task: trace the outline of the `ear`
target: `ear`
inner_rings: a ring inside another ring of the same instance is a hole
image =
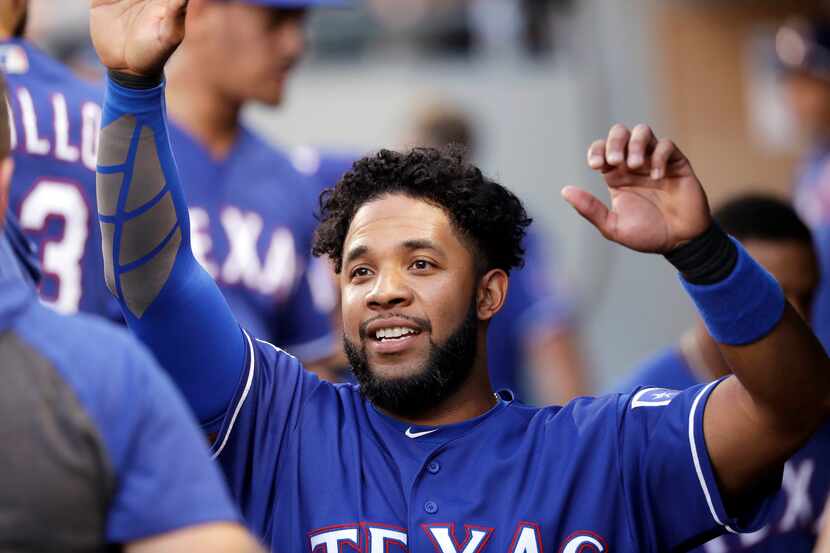
[[[477,313],[479,320],[490,320],[503,306],[507,297],[509,282],[509,278],[505,271],[498,269],[492,269],[480,278],[477,295]]]

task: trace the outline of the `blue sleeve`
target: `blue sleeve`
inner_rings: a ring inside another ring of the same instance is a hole
[[[209,421],[224,412],[232,397],[242,371],[245,354],[242,333],[236,320],[213,280],[195,260],[190,247],[190,230],[186,203],[168,137],[163,85],[150,90],[130,90],[108,81],[104,108],[98,166],[98,207],[103,239],[107,282],[120,304],[126,320],[132,330],[152,351],[183,393],[200,420]]]
[[[658,388],[643,388],[620,398],[619,451],[623,486],[629,509],[629,516],[635,541],[644,545],[644,550],[653,551],[685,550],[690,545],[699,544],[725,532],[749,532],[761,528],[771,503],[768,497],[754,511],[736,520],[727,513],[717,483],[704,438],[703,415],[708,397],[721,380],[704,385],[698,385],[681,392]]]
[[[238,522],[239,516],[233,506],[218,467],[212,462],[204,437],[182,399],[166,376],[158,370],[151,356],[138,348],[129,349],[130,379],[117,394],[107,394],[109,404],[98,409],[98,427],[103,436],[117,479],[117,488],[109,513],[106,534],[110,542],[123,543],[198,524],[227,521]]]

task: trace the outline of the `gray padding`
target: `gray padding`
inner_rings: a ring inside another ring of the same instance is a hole
[[[115,284],[114,267],[112,258],[114,238],[115,226],[109,223],[100,223],[102,239],[102,250],[105,274],[105,280],[108,288],[113,295],[117,294]]]
[[[125,222],[122,227],[121,244],[119,262],[122,266],[137,260],[149,253],[160,244],[164,237],[168,235],[175,225],[177,220],[171,193],[167,192],[154,207],[139,216]]]
[[[116,478],[99,433],[72,389],[48,360],[13,333],[0,334],[0,358],[2,362],[2,384],[0,388],[0,436],[3,440],[3,451],[0,457],[0,552],[64,552],[73,553],[106,551],[104,540],[108,512],[116,487]]]
[[[114,216],[117,211],[117,206],[124,175],[120,173],[107,174],[97,173],[96,178],[96,192],[98,213],[105,216]]]
[[[154,301],[167,281],[174,265],[181,241],[181,232],[179,228],[163,249],[150,260],[133,270],[121,275],[121,286],[124,299],[130,312],[137,318],[141,318],[149,305]]]
[[[143,127],[140,136],[133,168],[133,175],[141,175],[141,182],[139,187],[134,184],[130,187],[126,208],[128,212],[139,208],[160,193],[166,182],[158,156],[153,131],[148,127]]]
[[[99,150],[98,155],[98,165],[105,167],[123,164],[126,160],[128,156],[131,139],[136,127],[136,120],[134,116],[129,115],[125,115],[114,121],[102,129],[101,133]]]

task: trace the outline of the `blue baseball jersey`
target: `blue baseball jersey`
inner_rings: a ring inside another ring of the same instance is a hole
[[[360,551],[477,552],[625,552],[666,551],[701,542],[728,529],[755,529],[762,509],[742,521],[732,520],[724,509],[703,439],[702,418],[708,396],[717,383],[697,386],[683,392],[651,388],[638,388],[633,394],[577,399],[563,407],[531,408],[515,402],[509,394],[500,394],[497,406],[474,420],[442,427],[414,427],[381,413],[362,397],[356,385],[327,383],[304,371],[299,361],[268,343],[248,339],[247,371],[227,412],[215,448],[247,523],[276,550],[334,553],[351,549]]]
[[[95,214],[95,170],[101,113],[102,89],[80,80],[66,67],[23,39],[12,39],[0,43],[0,65],[8,83],[8,99],[12,115],[12,154],[15,166],[10,195],[10,206],[25,233],[37,246],[42,267],[42,278],[39,289],[42,300],[61,313],[89,312],[116,320],[122,317],[104,281],[99,229]]]
[[[17,261],[9,251],[0,246],[0,355],[3,371],[0,432],[8,443],[0,464],[0,549],[43,551],[102,551],[105,544],[130,542],[197,524],[212,522],[237,522],[240,518],[195,421],[167,376],[160,371],[150,354],[122,329],[89,315],[63,316],[40,304],[33,289],[13,270]]]
[[[561,330],[572,323],[572,308],[561,292],[556,276],[550,273],[550,260],[545,248],[546,244],[537,227],[532,226],[525,238],[525,266],[511,271],[509,292],[505,304],[491,322],[488,338],[488,359],[491,382],[494,388],[511,390],[524,400],[532,397],[528,375],[529,360],[527,354],[529,343],[542,333]],[[333,151],[321,150],[309,147],[299,147],[292,152],[292,160],[297,169],[315,179],[319,188],[315,193],[318,197],[324,188],[334,187],[339,179],[350,169],[357,156]]]
[[[820,530],[820,519],[830,491],[830,423],[824,427],[798,452],[785,465],[782,489],[773,502],[768,523],[756,532],[738,536],[728,535],[717,538],[696,550],[700,553],[724,553],[741,551],[762,552],[808,552],[812,550]],[[670,347],[645,362],[634,374],[631,384],[681,389],[701,384],[678,347]]]
[[[296,171],[288,156],[267,143],[248,129],[241,127],[233,148],[223,160],[217,160],[196,139],[175,124],[170,126],[170,138],[181,174],[190,213],[192,249],[198,261],[216,281],[239,321],[256,334],[285,345],[291,352],[306,361],[314,361],[332,353],[336,343],[329,324],[326,300],[317,296],[309,268],[311,264],[311,241],[316,222],[314,218],[313,188],[308,178]]]

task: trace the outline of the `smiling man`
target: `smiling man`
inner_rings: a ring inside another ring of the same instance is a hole
[[[118,206],[117,197],[142,199],[135,211],[107,210],[100,215],[109,283],[131,328],[150,346],[184,392],[206,429],[218,435],[213,447],[249,525],[276,550],[336,553],[343,550],[458,553],[627,552],[684,550],[724,532],[758,529],[770,494],[779,487],[783,462],[809,438],[827,416],[830,368],[821,347],[768,273],[712,222],[705,194],[689,163],[670,140],[658,140],[647,126],[616,127],[589,147],[588,164],[603,175],[612,198],[611,211],[592,195],[569,186],[564,197],[608,239],[640,252],[662,253],[675,265],[735,376],[682,391],[642,388],[630,394],[578,399],[563,407],[533,409],[492,393],[485,339],[490,319],[505,302],[511,269],[522,263],[521,240],[529,220],[516,197],[455,154],[425,148],[402,154],[385,150],[359,161],[324,198],[314,252],[331,257],[339,273],[345,345],[361,385],[332,385],[306,372],[297,358],[242,331],[209,275],[197,263],[190,248],[187,210],[167,136],[162,68],[184,35],[185,0],[94,0],[91,28],[98,55],[110,70],[99,161],[99,203]],[[160,161],[151,167],[134,161],[148,156]]]

